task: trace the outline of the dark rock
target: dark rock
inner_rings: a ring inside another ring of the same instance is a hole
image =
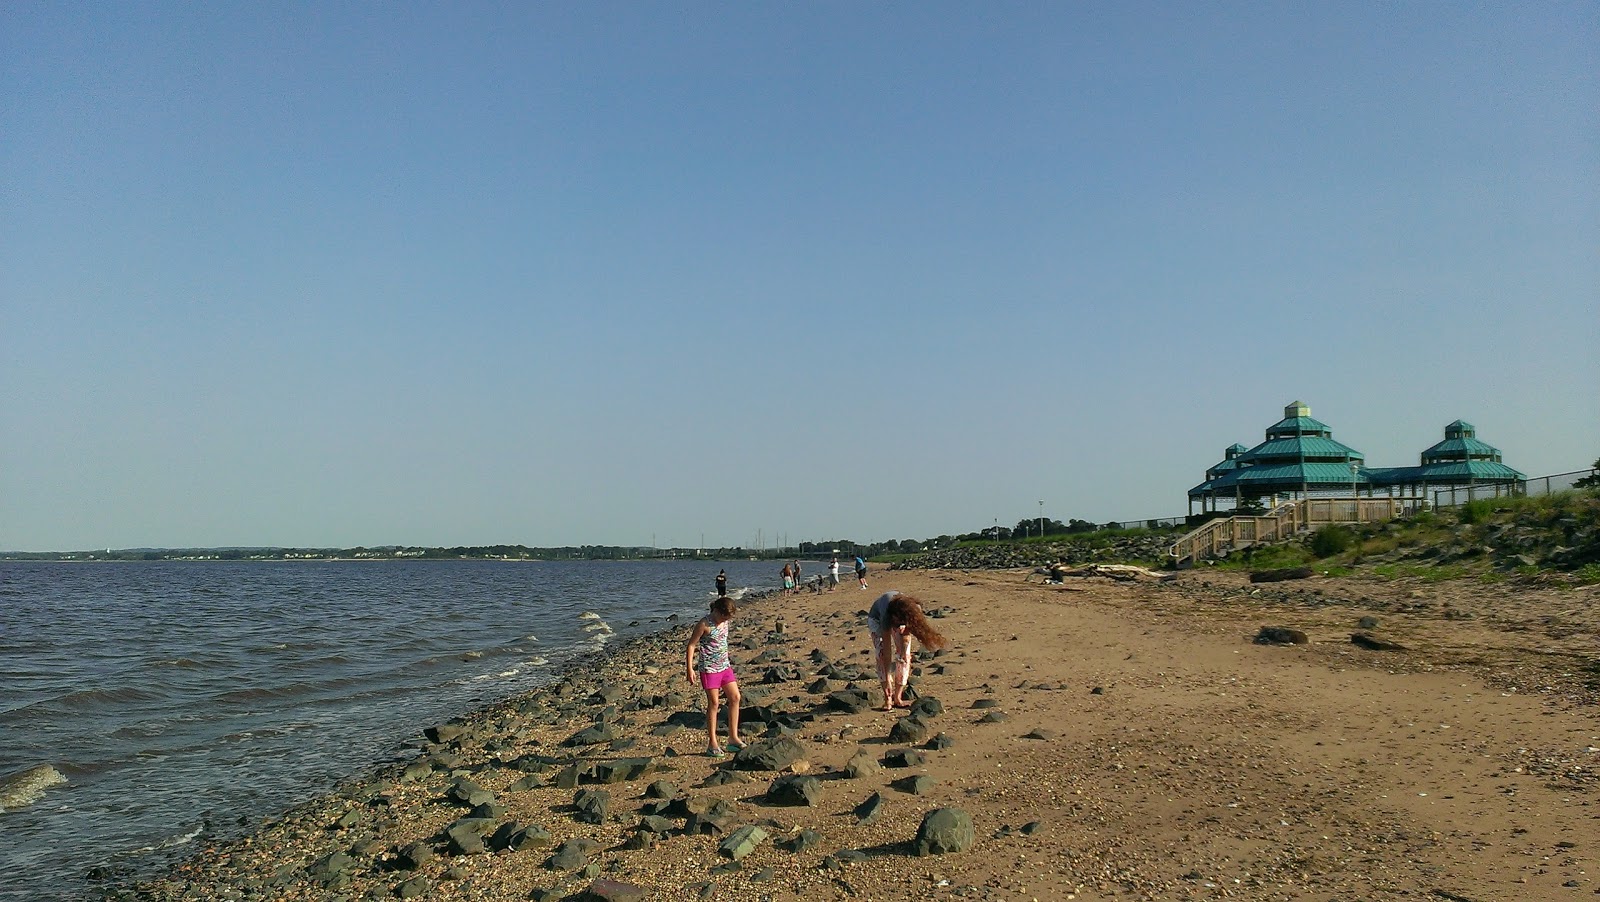
[[[927,737],[929,730],[928,725],[918,718],[913,716],[900,719],[892,726],[888,738],[891,743],[913,743],[922,741]]]
[[[977,699],[972,703],[971,708],[976,709],[990,709],[999,707],[1000,703],[998,700],[986,697]]]
[[[1378,618],[1370,616],[1363,616],[1358,622],[1358,626],[1363,630],[1370,630],[1376,628],[1379,624]]]
[[[395,869],[405,871],[416,871],[435,859],[435,852],[429,844],[419,842],[410,845],[398,851],[393,863]]]
[[[1401,644],[1383,640],[1364,632],[1353,633],[1350,639],[1351,643],[1366,649],[1378,651],[1404,651],[1408,648]]]
[[[912,749],[895,749],[884,756],[883,765],[895,768],[917,767],[925,763],[926,757],[919,751]]]
[[[857,779],[879,773],[881,768],[876,758],[864,748],[860,748],[854,753],[845,766],[844,771],[845,776],[850,779]]]
[[[472,808],[495,800],[494,794],[465,778],[457,778],[446,791],[446,799],[451,802],[462,807]]]
[[[893,785],[901,791],[914,795],[924,795],[932,789],[935,784],[934,778],[927,775],[914,775],[894,781]]]
[[[326,887],[348,883],[350,873],[356,866],[356,861],[344,851],[337,851],[316,860],[306,868],[306,873],[310,878]]]
[[[1257,644],[1287,645],[1292,644],[1306,644],[1309,640],[1305,632],[1285,627],[1262,626],[1253,641]]]
[[[733,760],[734,767],[746,770],[777,771],[803,759],[805,755],[804,747],[793,739],[784,737],[757,743],[747,746],[736,754]]]
[[[912,847],[916,855],[923,856],[960,852],[970,848],[975,838],[975,830],[970,815],[958,808],[940,808],[927,813],[920,825]]]
[[[917,699],[911,706],[909,710],[910,715],[924,721],[941,715],[944,711],[944,706],[939,699],[930,696]]]
[[[418,898],[425,895],[433,889],[434,884],[430,879],[424,876],[418,876],[403,882],[394,888],[394,894],[397,898],[404,899]]]
[[[580,822],[592,824],[603,824],[609,811],[610,794],[604,790],[588,789],[580,789],[575,795],[573,804],[578,810],[574,818]]]
[[[501,825],[489,839],[489,846],[496,851],[519,851],[547,846],[553,841],[548,831],[537,825],[523,825],[513,821]]]
[[[950,748],[954,745],[954,741],[946,734],[941,732],[932,737],[923,747],[929,750],[940,751]]]
[[[735,861],[741,860],[749,854],[767,838],[767,832],[759,826],[750,825],[739,828],[731,833],[719,846],[719,853]]]
[[[441,725],[429,727],[424,730],[424,734],[430,742],[443,745],[452,743],[469,732],[465,725],[448,723]]]
[[[1309,567],[1300,567],[1296,568],[1284,568],[1250,572],[1249,579],[1250,583],[1259,583],[1306,579],[1315,576],[1315,571]]]
[[[819,677],[806,685],[806,691],[813,694],[820,694],[828,691],[830,683],[825,677]]]
[[[467,817],[458,820],[445,828],[446,847],[449,854],[454,856],[480,854],[486,851],[485,835],[495,827],[495,822],[491,819]]]
[[[884,804],[884,800],[881,793],[875,792],[855,808],[852,812],[858,824],[865,825],[872,823],[881,815]]]
[[[601,723],[587,728],[576,733],[564,740],[562,745],[570,747],[588,746],[611,742],[621,736],[616,727],[609,723]]]
[[[574,838],[562,843],[546,861],[546,868],[553,870],[574,870],[584,867],[588,862],[587,855],[594,847],[594,841],[584,838]]]
[[[630,884],[611,880],[596,880],[576,896],[576,902],[643,902],[649,896],[645,888]]]
[[[770,804],[815,806],[819,803],[821,796],[821,782],[818,778],[807,775],[785,775],[774,780],[767,791],[765,798]]]
[[[1054,731],[1046,729],[1039,728],[1021,736],[1025,739],[1046,740],[1052,740],[1056,738],[1058,734]]]
[[[645,798],[664,799],[674,799],[681,795],[680,791],[670,782],[658,780],[647,786],[644,794]]]
[[[808,828],[799,831],[796,835],[777,844],[780,849],[797,855],[816,846],[823,840],[821,834]]]
[[[546,780],[542,775],[536,774],[530,774],[514,782],[507,787],[507,791],[514,792],[521,792],[544,787],[548,784]]]
[[[653,758],[622,758],[598,762],[591,767],[592,778],[596,783],[611,784],[639,779],[648,774],[655,768]]]
[[[1004,712],[996,710],[987,713],[982,717],[978,719],[977,723],[984,724],[1003,722],[1009,718]]]
[[[870,698],[866,693],[848,689],[835,691],[828,695],[828,707],[833,710],[854,714],[866,711],[871,705]]]

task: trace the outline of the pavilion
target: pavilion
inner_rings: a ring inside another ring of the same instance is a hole
[[[1229,500],[1235,509],[1248,503],[1265,501],[1269,506],[1281,497],[1308,498],[1314,495],[1352,497],[1365,489],[1368,495],[1426,493],[1430,487],[1454,486],[1491,487],[1497,493],[1514,490],[1527,477],[1502,463],[1499,450],[1476,439],[1474,427],[1459,419],[1445,428],[1445,440],[1422,452],[1420,467],[1367,468],[1364,454],[1333,439],[1331,427],[1311,417],[1310,407],[1297,400],[1284,408],[1284,418],[1266,429],[1265,441],[1247,450],[1237,443],[1225,450],[1225,459],[1206,471],[1206,480],[1188,491],[1191,514],[1195,500],[1201,501],[1203,511],[1218,511],[1220,501]]]

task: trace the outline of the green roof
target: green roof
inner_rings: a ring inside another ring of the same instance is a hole
[[[1361,453],[1329,437],[1309,435],[1273,439],[1259,445],[1239,457],[1239,462],[1258,465],[1277,462],[1297,462],[1302,458],[1313,460],[1363,461],[1364,457]]]

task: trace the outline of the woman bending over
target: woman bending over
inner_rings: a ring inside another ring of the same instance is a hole
[[[925,649],[936,650],[948,646],[948,640],[935,630],[925,617],[919,599],[891,590],[879,597],[869,610],[868,619],[877,671],[885,696],[885,711],[911,706],[903,697],[910,676],[911,660],[910,636],[915,636]]]

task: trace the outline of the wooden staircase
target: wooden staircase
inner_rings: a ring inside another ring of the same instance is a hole
[[[1190,566],[1197,561],[1219,557],[1225,552],[1260,544],[1285,541],[1299,534],[1329,525],[1382,522],[1400,516],[1407,509],[1400,498],[1321,498],[1290,501],[1258,516],[1236,516],[1211,520],[1180,538],[1169,550],[1170,563],[1179,568]]]

